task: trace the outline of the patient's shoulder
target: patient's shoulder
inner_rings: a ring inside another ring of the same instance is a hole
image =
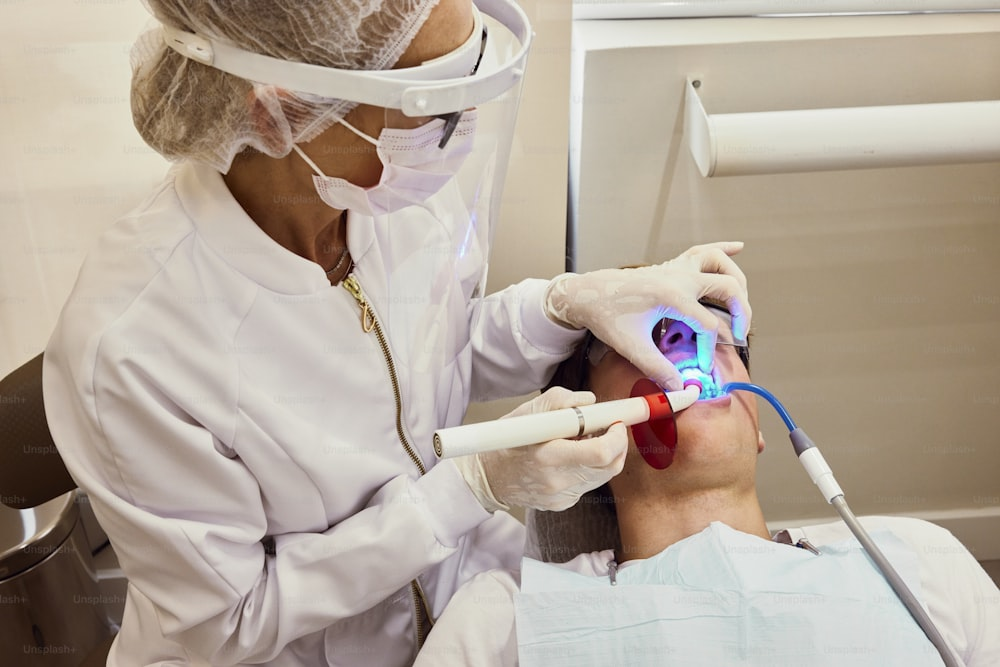
[[[860,517],[860,521],[868,531],[885,530],[891,532],[909,546],[920,551],[925,551],[927,547],[946,546],[957,549],[962,548],[960,542],[947,529],[926,520],[909,517],[873,515]],[[800,529],[809,540],[817,546],[836,542],[851,538],[852,534],[848,526],[842,520],[828,523],[804,526]]]

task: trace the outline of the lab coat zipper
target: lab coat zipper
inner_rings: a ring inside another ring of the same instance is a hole
[[[398,438],[404,450],[417,468],[421,476],[426,473],[426,468],[410,443],[405,433],[402,414],[402,400],[398,377],[387,340],[373,310],[362,292],[360,284],[352,273],[341,282],[344,287],[357,302],[361,310],[361,326],[365,333],[374,332],[386,362],[393,390],[396,412],[396,429]],[[433,627],[434,622],[423,590],[418,580],[414,579],[410,583],[411,594],[413,605],[417,651],[422,647],[426,637],[426,629],[423,624],[425,615],[429,625]]]
[[[401,391],[399,385],[398,377],[387,340],[373,310],[363,294],[359,283],[352,273],[344,279],[342,284],[358,303],[362,311],[361,316],[361,325],[366,334],[374,331],[385,358],[393,390],[396,412],[396,427],[397,435],[401,444],[421,475],[426,474],[426,468],[410,443],[405,433],[403,424]]]

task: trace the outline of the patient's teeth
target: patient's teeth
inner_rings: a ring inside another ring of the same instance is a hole
[[[695,382],[701,386],[702,390],[699,397],[699,400],[716,398],[721,395],[719,388],[719,384],[713,374],[711,375],[701,372],[699,368],[692,367],[681,369],[682,379]]]

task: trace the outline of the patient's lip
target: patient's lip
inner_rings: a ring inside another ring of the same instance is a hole
[[[687,409],[690,410],[700,406],[711,407],[725,407],[731,404],[732,400],[732,396],[727,393],[711,399],[700,399]]]

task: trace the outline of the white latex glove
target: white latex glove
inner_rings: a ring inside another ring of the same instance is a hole
[[[487,510],[508,509],[511,505],[556,511],[566,509],[574,505],[582,494],[599,486],[621,471],[624,463],[628,442],[626,426],[616,422],[602,435],[576,440],[562,439],[536,445],[482,453],[453,459],[479,501]],[[574,392],[561,387],[555,387],[518,407],[504,418],[592,404],[596,401],[594,394],[588,391]]]
[[[651,331],[656,322],[665,317],[682,321],[698,334],[698,364],[706,373],[711,369],[717,335],[718,318],[697,301],[707,297],[726,303],[733,318],[733,333],[737,340],[745,340],[750,327],[751,311],[748,299],[746,278],[731,257],[743,248],[743,242],[720,242],[692,247],[674,259],[659,265],[628,269],[610,269],[581,274],[565,274],[553,280],[546,293],[546,311],[551,319],[568,326],[587,329],[666,390],[680,390],[683,383],[677,370],[663,355],[652,341]]]

